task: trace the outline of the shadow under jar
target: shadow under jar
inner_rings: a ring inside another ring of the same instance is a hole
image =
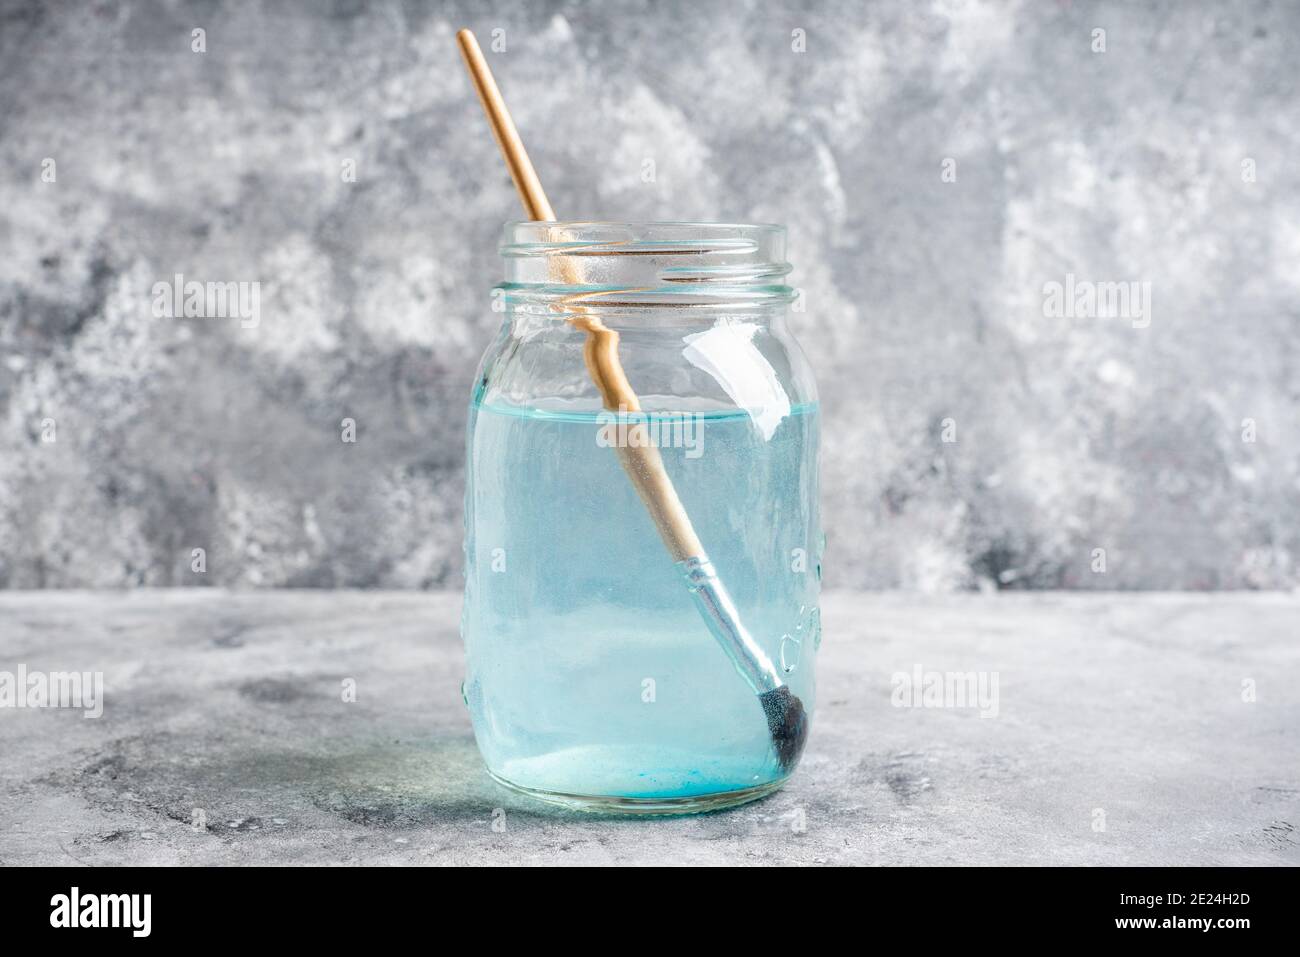
[[[507,272],[492,299],[505,321],[479,366],[469,413],[463,635],[468,660],[464,694],[487,768],[498,781],[545,800],[587,809],[664,813],[714,809],[752,800],[778,788],[790,770],[779,762],[759,700],[698,611],[685,578],[623,467],[619,445],[651,443],[746,628],[812,717],[815,654],[821,636],[818,606],[822,541],[818,505],[818,407],[813,375],[785,320],[795,292],[785,284],[784,229],[778,226],[693,223],[527,223],[508,224],[501,249]],[[593,322],[618,334],[618,355],[642,410],[606,410],[583,356]]]

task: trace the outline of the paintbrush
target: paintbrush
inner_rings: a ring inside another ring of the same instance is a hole
[[[707,555],[666,470],[658,449],[643,436],[615,444],[621,463],[649,513],[671,557],[682,572],[700,615],[739,673],[758,697],[780,766],[788,774],[797,762],[807,738],[808,720],[802,701],[788,688],[768,654],[744,626],[738,610]],[[470,30],[462,29],[456,38],[471,78],[525,210],[531,221],[557,220],[476,39]],[[577,304],[584,296],[567,297],[566,305],[572,312],[570,322],[587,333],[583,355],[589,375],[601,394],[604,407],[621,415],[641,413],[641,406],[619,360],[619,333],[606,327],[591,308]],[[580,286],[583,278],[572,256],[554,256],[563,285]],[[644,430],[644,424],[633,423],[630,428]]]

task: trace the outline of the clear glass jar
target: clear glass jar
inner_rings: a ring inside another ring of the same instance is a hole
[[[803,741],[781,755],[755,694],[782,682],[812,716],[822,533],[818,505],[818,406],[813,376],[785,321],[794,291],[785,284],[784,228],[766,224],[509,223],[501,246],[507,277],[492,293],[505,321],[479,366],[469,414],[466,507],[466,584],[462,631],[468,658],[464,695],[487,768],[503,783],[553,802],[605,810],[680,812],[740,804],[778,788],[793,766]],[[702,566],[671,546],[655,496],[633,483],[650,455],[659,461],[707,557]],[[611,411],[590,363],[601,344],[615,354],[640,407]],[[744,639],[728,642],[711,616],[739,616]],[[710,571],[722,598],[699,584]]]

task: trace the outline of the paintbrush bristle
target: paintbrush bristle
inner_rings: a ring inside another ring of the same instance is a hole
[[[758,696],[766,717],[777,757],[783,772],[788,774],[793,770],[801,755],[808,735],[808,717],[802,702],[787,686],[782,686]]]

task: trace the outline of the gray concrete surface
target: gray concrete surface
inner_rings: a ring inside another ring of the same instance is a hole
[[[92,720],[70,711],[0,709],[0,864],[470,864],[1300,864],[1300,642],[1300,595],[1068,595],[1055,593],[937,598],[831,593],[824,603],[825,636],[818,668],[820,700],[808,753],[787,789],[759,804],[701,817],[637,821],[580,816],[530,803],[495,786],[481,768],[458,691],[462,668],[456,596],[383,593],[226,593],[209,590],[162,590],[122,594],[22,593],[0,595],[0,670],[103,670],[106,683],[104,715]],[[998,673],[998,712],[894,707],[892,676],[920,665],[927,670]],[[356,679],[357,701],[344,703],[339,689],[346,678]],[[192,829],[199,808],[207,828]]]
[[[976,588],[1290,588],[1300,582],[1300,336],[1296,335],[1300,248],[1299,5],[1283,3],[912,0],[809,2],[293,2],[254,4],[145,0],[84,4],[0,0],[0,589],[186,585],[432,588],[459,585],[464,411],[475,364],[500,317],[489,308],[500,225],[518,206],[455,54],[454,29],[477,28],[558,210],[572,218],[773,220],[790,225],[790,255],[808,310],[793,319],[819,377],[825,406],[825,518],[834,533],[825,571],[830,585],[943,591]],[[198,282],[261,282],[260,321],[153,318],[151,288],[178,273]],[[1150,282],[1150,319],[1049,316],[1043,288],[1070,275],[1087,282]],[[340,443],[342,418],[358,422],[358,444]],[[207,572],[191,572],[191,550],[207,549]],[[1095,548],[1108,550],[1105,575],[1091,568]]]

